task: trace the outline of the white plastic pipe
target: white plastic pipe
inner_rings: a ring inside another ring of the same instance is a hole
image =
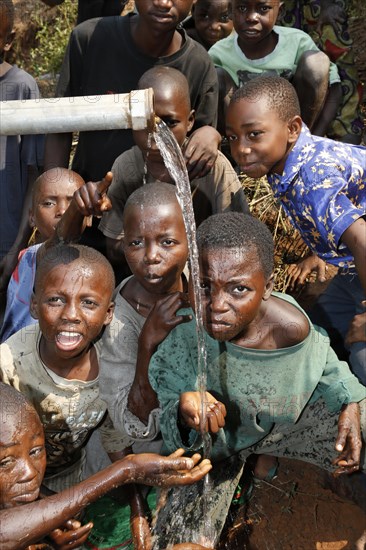
[[[131,128],[137,130],[154,127],[153,89],[149,89],[133,91],[127,94],[114,94],[106,95],[40,99],[5,101],[0,101],[0,135],[15,135],[61,133],[67,132],[121,129]]]

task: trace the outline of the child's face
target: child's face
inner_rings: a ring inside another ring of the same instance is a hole
[[[85,260],[79,259],[67,265],[61,264],[46,272],[39,280],[32,298],[31,312],[34,317],[38,319],[43,338],[43,342],[50,356],[59,357],[65,359],[76,357],[88,349],[93,340],[99,335],[103,326],[111,322],[113,311],[113,306],[111,299],[112,287],[106,271],[101,265],[86,264]]]
[[[211,337],[219,341],[230,341],[239,345],[243,339],[248,339],[253,332],[257,330],[257,322],[261,315],[263,301],[269,298],[273,286],[271,278],[266,278],[260,265],[256,251],[244,249],[223,249],[202,251],[200,258],[201,281],[204,323],[205,329]],[[191,303],[195,303],[193,298],[191,293]]]
[[[244,52],[247,46],[251,48],[256,45],[260,49],[261,42],[269,36],[277,19],[281,3],[279,0],[233,0],[233,22],[235,30],[238,35],[238,44]]]
[[[198,0],[194,7],[193,17],[195,25],[195,29],[206,47],[210,47],[220,40],[226,37],[231,33],[233,28],[231,2],[224,0]]]
[[[170,88],[171,89],[157,89],[154,92],[154,109],[155,113],[160,119],[164,121],[171,130],[181,148],[187,134],[192,128],[194,121],[194,111],[190,110],[189,105],[186,98],[182,98],[182,95],[179,90]],[[157,147],[153,138],[148,148],[148,131],[142,130],[140,131],[133,131],[133,135],[135,143],[141,150],[145,159],[148,155],[149,162],[164,164],[163,160]]]
[[[82,178],[56,177],[48,176],[43,176],[42,182],[39,187],[34,198],[32,208],[30,212],[30,225],[37,228],[43,240],[50,238],[53,234],[56,226],[69,205],[74,193],[83,183]],[[56,174],[56,170],[51,173]]]
[[[226,134],[230,143],[231,154],[243,173],[254,178],[259,178],[271,172],[282,174],[287,156],[301,130],[301,117],[296,117],[288,122],[281,120],[276,112],[268,108],[265,98],[254,101],[243,99],[230,103],[226,118]]]
[[[145,21],[153,33],[157,32],[162,35],[173,31],[179,23],[185,19],[189,13],[192,5],[193,0],[135,0],[135,3],[140,19]]]
[[[46,466],[46,455],[43,428],[35,411],[23,408],[20,412],[13,411],[9,416],[3,409],[2,415],[7,421],[0,424],[0,509],[10,508],[35,501],[38,497]]]
[[[128,206],[124,220],[124,250],[126,258],[132,272],[143,288],[153,294],[163,294],[179,290],[181,275],[187,260],[188,252],[188,244],[181,210],[179,204],[175,202],[171,204],[163,204],[157,208],[146,206],[142,208],[135,206]]]

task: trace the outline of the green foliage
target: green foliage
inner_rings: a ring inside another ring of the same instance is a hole
[[[65,0],[62,4],[54,8],[50,9],[44,5],[44,10],[36,12],[34,23],[38,29],[36,33],[36,43],[30,52],[30,56],[32,65],[32,72],[33,76],[38,76],[50,73],[56,74],[60,69],[69,37],[70,33],[74,27],[77,15],[77,2],[74,0]]]

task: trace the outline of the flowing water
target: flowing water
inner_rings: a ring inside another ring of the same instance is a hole
[[[203,441],[203,456],[209,457],[211,449],[211,438],[205,429],[206,421],[206,403],[207,369],[207,359],[203,323],[203,316],[200,285],[200,278],[197,246],[196,241],[196,230],[189,177],[184,159],[180,148],[173,134],[163,121],[158,120],[153,136],[163,158],[166,167],[177,188],[177,195],[183,214],[189,249],[190,278],[193,286],[195,303],[195,313],[198,348],[198,362],[197,369],[198,373],[197,388],[200,392],[202,405],[200,430]],[[205,533],[194,533],[196,527],[192,526],[191,538],[186,538],[185,542],[193,542],[210,543],[212,527],[205,506],[205,498],[203,497],[201,514],[205,519]],[[210,483],[208,474],[203,484],[203,493],[208,492]],[[186,532],[188,526],[184,525]]]

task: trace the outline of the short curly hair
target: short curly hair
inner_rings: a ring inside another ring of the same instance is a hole
[[[230,105],[243,99],[247,100],[254,103],[263,98],[266,100],[268,108],[276,112],[281,120],[286,122],[295,116],[301,115],[300,105],[296,91],[292,84],[284,78],[277,76],[258,76],[248,81],[234,93],[230,101]]]
[[[274,247],[272,234],[265,224],[253,216],[236,212],[226,212],[217,214],[211,216],[201,223],[197,231],[197,244],[199,253],[205,250],[234,249],[255,250],[264,274],[266,278],[272,274],[274,267]]]

